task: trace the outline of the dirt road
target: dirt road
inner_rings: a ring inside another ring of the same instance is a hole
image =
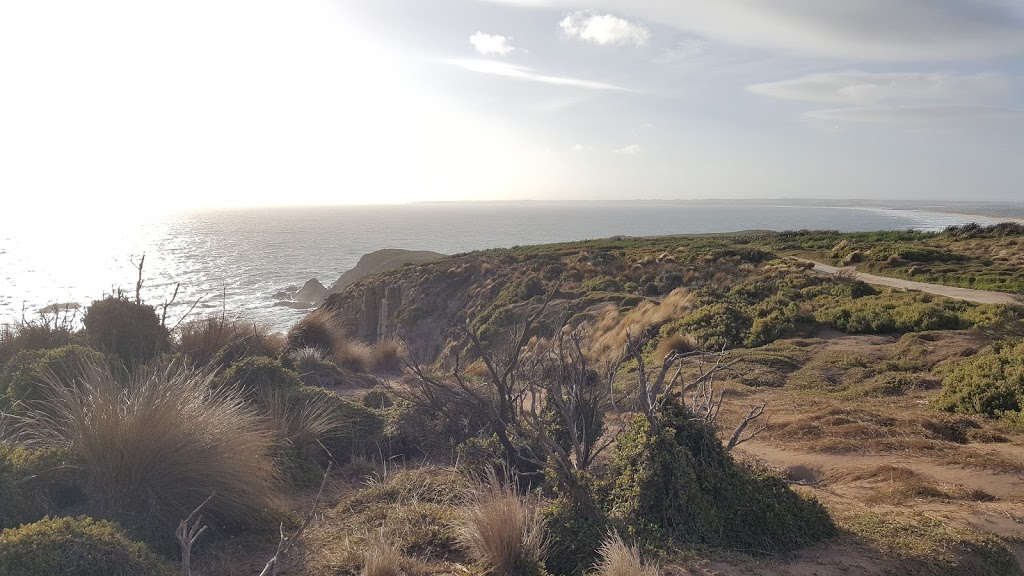
[[[842,271],[853,272],[853,277],[868,284],[885,286],[909,290],[914,290],[951,298],[982,304],[1023,304],[1024,300],[1019,296],[1006,293],[946,286],[875,275],[856,271],[853,267],[841,268],[809,260],[793,258],[800,261],[814,264],[814,271],[824,274],[836,274]]]

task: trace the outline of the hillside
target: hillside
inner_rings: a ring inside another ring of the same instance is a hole
[[[1024,227],[958,228],[940,234],[807,232],[628,238],[481,251],[451,256],[386,252],[365,256],[344,287],[283,335],[226,314],[194,319],[169,329],[155,307],[119,294],[88,305],[80,327],[57,315],[0,334],[0,535],[0,573],[99,573],[121,565],[74,572],[86,562],[134,561],[132,574],[214,576],[260,573],[269,560],[284,574],[504,574],[509,576],[672,575],[1024,574],[1024,306],[963,299],[885,285],[911,264],[931,266],[929,291],[962,283],[992,289],[998,276],[1010,292],[1021,269],[1013,249],[1024,241]],[[210,523],[193,551],[177,531],[185,520]],[[877,277],[846,270],[822,273],[802,258],[862,266]],[[87,543],[65,552],[67,538]]]

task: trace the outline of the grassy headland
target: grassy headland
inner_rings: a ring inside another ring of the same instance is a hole
[[[806,232],[612,239],[472,252],[358,279],[283,336],[222,316],[188,321],[172,331],[146,303],[121,296],[88,307],[82,327],[53,321],[26,323],[0,341],[0,555],[0,574],[88,573],[151,574],[178,572],[184,550],[175,536],[179,523],[200,506],[209,528],[188,552],[193,574],[259,574],[278,548],[278,526],[300,537],[275,563],[282,574],[649,574],[787,574],[791,573],[1020,574],[1024,537],[1022,307],[975,304],[926,294],[873,287],[848,277],[818,274],[788,256],[861,267],[874,273],[979,289],[1024,293],[1024,227],[1003,224],[992,228],[962,227],[939,233],[849,234]]]

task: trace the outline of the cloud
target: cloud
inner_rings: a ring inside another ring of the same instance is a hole
[[[594,0],[588,4],[593,10],[610,11],[629,17],[662,24],[709,39],[784,54],[847,60],[908,61],[938,61],[954,59],[977,59],[1024,52],[1024,12],[1017,0],[674,0]],[[523,6],[570,9],[579,4],[578,0],[484,0]]]
[[[747,88],[752,93],[773,98],[821,104],[835,104],[843,107],[808,111],[801,114],[804,118],[821,121],[875,123],[972,121],[1020,118],[1021,112],[987,105],[986,101],[1006,90],[1010,82],[1000,74],[957,75],[930,73],[872,73],[857,71],[842,72],[813,74],[787,80],[752,85]]]
[[[968,102],[1001,92],[1006,89],[1008,82],[1003,76],[996,74],[983,74],[962,76],[931,73],[872,73],[857,71],[813,74],[782,81],[750,85],[747,89],[753,93],[778,99],[834,104],[873,105],[883,103],[916,102]]]
[[[470,36],[469,41],[478,53],[485,55],[495,54],[504,56],[516,50],[510,43],[511,38],[498,35],[490,35],[479,31]]]
[[[638,46],[645,44],[650,36],[650,32],[642,26],[610,14],[599,15],[584,11],[570,13],[560,22],[560,26],[567,37],[581,40],[604,46],[623,46],[627,45]]]
[[[571,148],[576,152],[582,152],[586,149],[584,145],[580,144],[576,144]]]
[[[929,123],[936,122],[990,120],[1024,120],[1024,111],[984,106],[969,106],[943,105],[927,106],[919,105],[917,106],[878,106],[817,110],[803,113],[803,117],[812,120],[836,122],[877,123],[906,122],[922,122]]]
[[[632,90],[615,85],[582,79],[545,75],[537,73],[526,67],[513,65],[503,62],[487,60],[446,59],[441,62],[478,73],[543,83],[547,84],[595,90],[632,92]]]
[[[636,144],[630,144],[613,151],[617,154],[624,155],[635,155],[640,153],[641,149],[640,145]]]
[[[661,63],[668,64],[689,61],[705,54],[707,50],[707,42],[694,39],[690,39],[680,42],[674,47],[664,51],[661,55],[654,59],[654,63]]]

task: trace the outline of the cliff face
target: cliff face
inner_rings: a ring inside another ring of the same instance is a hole
[[[468,324],[488,341],[499,343],[524,316],[540,307],[547,294],[555,294],[545,311],[547,330],[576,315],[586,313],[594,317],[607,313],[623,313],[646,301],[652,306],[677,287],[727,286],[755,272],[760,262],[772,255],[754,250],[743,253],[727,248],[728,240],[663,238],[657,239],[621,239],[473,252],[363,277],[327,299],[325,307],[337,311],[348,334],[372,342],[385,338],[401,338],[419,361],[427,363],[437,360],[448,347],[465,344],[463,336],[451,329],[456,324]]]

